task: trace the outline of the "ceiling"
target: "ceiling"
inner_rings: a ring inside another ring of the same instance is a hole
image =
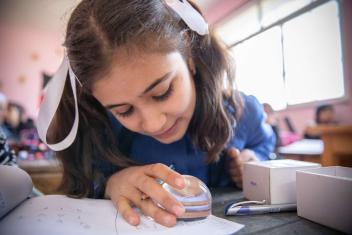
[[[4,22],[24,26],[29,26],[37,29],[49,31],[55,31],[64,29],[67,21],[71,12],[80,0],[0,0],[0,22]],[[218,0],[194,0],[199,4],[203,10],[207,10],[213,4]]]

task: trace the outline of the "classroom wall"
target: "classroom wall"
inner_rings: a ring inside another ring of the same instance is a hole
[[[44,72],[50,75],[54,74],[62,59],[63,55],[63,50],[62,45],[64,38],[66,23],[71,12],[79,0],[33,0],[29,1],[17,0],[0,0],[0,91],[6,94],[9,99],[22,104],[25,108],[29,117],[35,118],[38,111],[42,85],[42,73]]]
[[[247,2],[249,1],[247,0],[214,0],[214,3],[208,7],[208,8],[204,13],[205,18],[206,18],[208,23],[213,24],[217,22],[233,12]]]
[[[37,30],[33,28],[7,24],[0,24],[0,91],[6,95],[8,99],[22,104],[25,108],[29,117],[35,118],[37,115],[39,104],[42,85],[42,72],[49,74],[53,74],[59,66],[63,53],[61,46],[62,42],[62,36],[58,33]]]
[[[346,124],[352,124],[352,44],[349,42],[352,42],[352,1],[344,0],[342,3],[343,31],[344,35],[343,36],[344,70],[346,89],[346,97],[343,99],[333,101],[329,101],[329,103],[333,104],[335,108],[337,121]],[[280,121],[280,130],[286,130],[287,128],[283,121],[284,116],[288,116],[291,120],[298,133],[302,133],[307,123],[314,119],[315,107],[319,104],[314,103],[312,104],[298,105],[279,112],[278,114]],[[219,0],[204,13],[209,23],[213,24],[219,21],[246,3],[249,0],[240,0],[236,1],[228,0]]]

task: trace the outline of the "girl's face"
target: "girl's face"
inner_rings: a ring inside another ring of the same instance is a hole
[[[6,121],[13,127],[18,127],[20,125],[21,119],[20,111],[15,107],[13,106],[8,106],[7,114],[6,115]]]
[[[334,119],[334,111],[331,109],[327,109],[320,112],[319,117],[319,123],[322,124],[328,124],[333,123]]]
[[[92,88],[93,94],[106,108],[110,110],[121,124],[129,130],[153,137],[160,142],[168,144],[178,140],[182,138],[186,132],[192,117],[195,108],[196,96],[195,88],[193,79],[187,64],[179,52],[174,52],[166,54],[140,54],[132,57],[123,52],[118,52],[120,56],[117,56],[110,72],[94,84]]]

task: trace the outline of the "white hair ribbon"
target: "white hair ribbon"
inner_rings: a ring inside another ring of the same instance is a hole
[[[71,68],[69,62],[67,55],[65,55],[63,60],[58,70],[48,84],[44,98],[39,111],[37,127],[39,136],[42,141],[50,148],[55,151],[63,150],[70,146],[74,140],[77,134],[79,118],[76,89],[76,77]],[[69,72],[70,81],[73,94],[74,98],[75,110],[75,117],[72,128],[67,136],[61,141],[55,144],[47,144],[47,135],[48,129],[58,107],[63,93],[64,88],[67,75],[67,72]]]
[[[200,35],[205,35],[209,33],[208,29],[208,25],[205,20],[199,12],[194,9],[190,3],[189,4],[187,0],[180,1],[182,0],[166,0],[166,2],[170,8],[172,8],[182,19],[188,26],[190,29],[196,32]]]

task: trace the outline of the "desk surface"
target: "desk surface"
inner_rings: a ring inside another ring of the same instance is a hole
[[[222,189],[218,189],[212,190],[213,200],[213,214],[219,217],[227,219],[244,225],[246,226],[235,235],[252,234],[266,234],[271,235],[276,234],[280,235],[301,234],[317,235],[328,234],[342,234],[340,232],[297,216],[297,212],[273,213],[260,215],[242,216],[224,216],[224,206],[231,202],[237,202],[245,200],[242,193],[244,192],[229,188]]]
[[[320,155],[322,154],[324,149],[324,145],[322,140],[303,139],[283,147],[279,147],[278,150],[279,153],[285,155]]]
[[[62,171],[62,169],[59,161],[56,159],[48,160],[43,159],[39,160],[19,160],[18,163],[19,167],[28,172],[29,173],[61,173]]]

